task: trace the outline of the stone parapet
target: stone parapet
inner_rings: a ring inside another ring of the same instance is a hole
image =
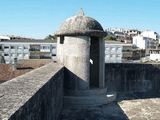
[[[156,92],[160,91],[160,64],[147,64],[125,63],[106,63],[105,66],[105,78],[106,84],[108,91],[125,92]]]
[[[62,105],[63,97],[63,77],[64,69],[63,67],[53,63],[50,63],[46,65],[30,72],[23,75],[15,78],[0,85],[0,120],[40,120],[44,119],[49,120],[56,120],[58,117]]]

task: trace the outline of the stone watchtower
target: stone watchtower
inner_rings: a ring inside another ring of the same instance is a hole
[[[84,15],[83,11],[81,8],[77,15],[69,18],[62,23],[58,31],[55,33],[57,37],[57,62],[60,64],[64,65],[65,69],[64,84],[64,104],[73,105],[96,105],[105,104],[114,100],[115,100],[115,96],[114,94],[108,98],[107,93],[107,89],[105,85],[105,43],[103,39],[103,37],[107,35],[106,34],[103,29],[99,22],[92,18]]]

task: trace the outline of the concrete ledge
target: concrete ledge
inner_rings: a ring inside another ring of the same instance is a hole
[[[108,89],[108,91],[125,92],[156,92],[160,91],[160,64],[153,64],[129,63],[106,63],[105,66],[105,82]]]
[[[116,93],[114,92],[109,92],[111,93],[106,93],[101,95],[87,96],[64,96],[63,104],[66,106],[97,106],[110,103],[116,100]]]
[[[32,120],[30,119],[39,120],[48,118],[46,119],[48,120],[53,119],[57,117],[60,110],[62,104],[63,92],[63,77],[64,69],[63,67],[53,63],[50,63],[46,65],[30,72],[18,77],[4,83],[0,84],[0,119],[5,120]]]
[[[68,96],[87,96],[100,95],[106,93],[107,93],[107,87],[103,88],[96,88],[88,90],[65,90],[65,93],[64,94]]]

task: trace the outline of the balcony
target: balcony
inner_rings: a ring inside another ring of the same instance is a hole
[[[51,59],[51,57],[49,56],[40,56],[40,59]]]
[[[8,49],[3,49],[3,51],[8,52],[10,51],[9,47]]]
[[[50,52],[50,49],[40,49],[41,52]]]
[[[40,49],[38,48],[30,48],[29,51],[40,51]]]
[[[128,50],[130,49],[126,50],[122,50],[122,52],[131,52],[133,50]]]
[[[10,56],[4,56],[5,61],[6,60],[9,60],[10,58]]]
[[[51,59],[51,57],[49,56],[30,56],[29,59]]]
[[[40,59],[40,56],[29,56],[29,59]]]

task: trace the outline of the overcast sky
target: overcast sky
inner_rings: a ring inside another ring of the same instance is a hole
[[[40,39],[44,38],[50,34],[54,35],[55,31],[57,31],[62,22],[68,18],[77,14],[80,8],[82,8],[86,16],[89,16],[97,20],[101,24],[104,29],[116,27],[119,28],[126,28],[124,29],[135,28],[141,30],[154,30],[160,34],[160,0],[131,0],[133,1],[125,0],[0,0],[0,35],[13,35],[29,37]]]

